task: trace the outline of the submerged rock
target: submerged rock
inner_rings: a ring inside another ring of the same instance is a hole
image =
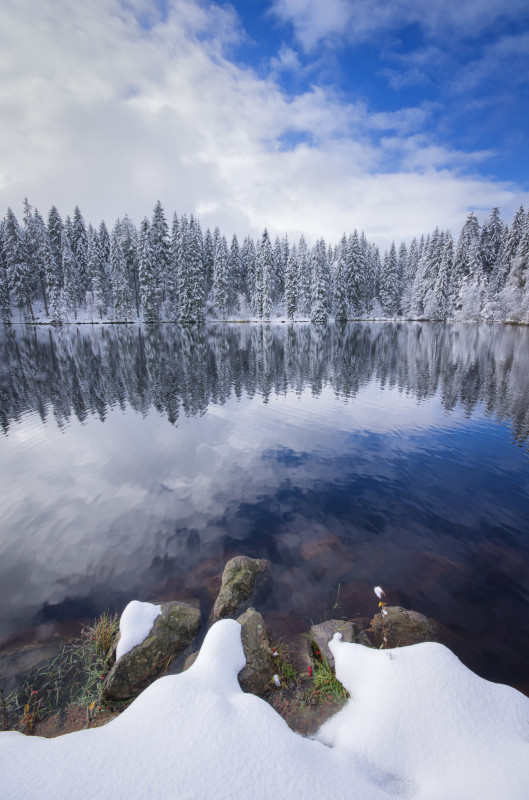
[[[247,601],[257,602],[265,593],[269,587],[271,580],[271,563],[265,559],[255,559],[245,556],[236,556],[227,562],[223,572],[221,588],[215,603],[213,613],[214,619],[218,620],[237,613]]]
[[[313,625],[310,630],[310,634],[314,643],[325,658],[333,671],[335,667],[334,657],[328,647],[328,643],[337,632],[341,633],[343,642],[362,644],[369,647],[373,646],[359,624],[350,621],[338,620],[328,620],[317,625]]]
[[[161,604],[161,613],[156,619],[147,637],[118,660],[108,674],[103,685],[102,699],[110,702],[128,699],[136,696],[148,685],[163,674],[171,663],[190,645],[199,630],[201,622],[200,609],[188,604],[179,602]]]
[[[427,641],[438,641],[442,630],[440,625],[434,620],[418,612],[395,606],[386,606],[387,616],[383,619],[387,638],[387,646],[391,648],[410,645]],[[383,642],[383,621],[382,614],[378,613],[373,618],[367,632],[375,645],[380,646]]]
[[[263,617],[254,608],[250,608],[236,620],[242,626],[241,639],[246,660],[246,665],[241,671],[238,676],[239,683],[244,692],[255,694],[262,697],[273,689],[273,677],[276,671],[276,667],[272,653],[272,644]]]

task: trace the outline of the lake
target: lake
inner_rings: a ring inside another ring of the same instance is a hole
[[[321,329],[302,324],[231,324],[200,327],[116,325],[3,328],[0,334],[0,451],[2,520],[0,535],[0,644],[49,635],[81,619],[93,618],[106,609],[121,611],[128,601],[198,598],[205,617],[209,614],[224,562],[236,553],[271,559],[275,588],[262,611],[276,636],[307,630],[311,623],[334,617],[369,618],[378,610],[373,586],[383,585],[389,603],[425,612],[451,630],[453,650],[479,675],[529,691],[529,328],[470,324],[368,322]]]

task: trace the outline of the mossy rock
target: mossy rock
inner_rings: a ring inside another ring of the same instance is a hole
[[[311,627],[310,634],[314,643],[327,661],[330,667],[334,672],[335,666],[334,658],[328,646],[328,642],[332,639],[335,633],[341,633],[343,642],[356,643],[371,647],[371,642],[362,629],[361,626],[354,622],[343,620],[328,620]]]
[[[102,698],[108,702],[112,702],[129,699],[138,695],[142,690],[165,672],[173,661],[186,650],[198,632],[201,622],[200,609],[189,604],[178,602],[162,603],[161,613],[156,619],[147,637],[118,660],[108,674],[103,685]]]
[[[266,559],[253,559],[247,556],[236,556],[226,563],[223,573],[221,587],[214,606],[213,615],[215,620],[217,620],[234,615],[248,602],[256,603],[261,600],[269,589],[271,581],[271,563]]]
[[[383,645],[384,627],[387,639],[387,646],[391,648],[411,645],[427,641],[439,641],[442,633],[442,628],[436,621],[416,611],[406,609],[396,606],[386,606],[387,615],[383,618],[381,613],[376,614],[373,618],[367,632],[376,646]]]
[[[263,697],[267,695],[273,688],[273,676],[276,671],[276,665],[272,653],[272,646],[266,625],[261,614],[252,608],[248,608],[237,620],[242,627],[241,640],[246,660],[246,665],[241,671],[238,676],[239,683],[244,692],[251,693]]]

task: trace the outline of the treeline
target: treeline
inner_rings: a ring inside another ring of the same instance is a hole
[[[175,425],[180,418],[205,414],[210,404],[224,404],[231,396],[260,396],[265,404],[271,396],[309,389],[316,397],[328,386],[340,397],[351,399],[371,383],[398,388],[422,401],[438,394],[446,412],[461,406],[469,416],[480,403],[490,415],[509,423],[519,444],[526,447],[529,434],[529,371],[527,367],[529,329],[433,323],[429,325],[388,323],[351,323],[323,328],[307,325],[215,326],[213,331],[207,326],[83,327],[72,329],[7,328],[0,340],[0,425],[5,433],[27,411],[39,414],[43,421],[54,419],[62,428],[72,417],[84,421],[90,414],[103,420],[112,408],[129,406],[144,416],[153,407]]]
[[[97,229],[87,225],[79,208],[63,221],[55,205],[49,212],[47,221],[25,200],[22,225],[10,208],[0,223],[0,312],[3,322],[45,320],[58,324],[79,320],[92,320],[196,323],[209,319],[269,319],[275,315],[325,324],[328,319],[381,318],[487,320],[529,322],[529,214],[521,206],[509,227],[502,222],[499,209],[494,208],[482,227],[473,213],[469,214],[455,243],[449,231],[437,230],[410,243],[393,244],[384,254],[360,232],[344,235],[339,243],[333,246],[320,239],[310,248],[303,237],[291,244],[286,236],[272,241],[266,229],[256,242],[248,235],[241,244],[234,234],[230,241],[217,229],[203,231],[198,218],[173,215],[170,228],[160,201],[156,204],[151,219],[144,218],[138,229],[127,216],[117,220],[110,233],[103,221]]]

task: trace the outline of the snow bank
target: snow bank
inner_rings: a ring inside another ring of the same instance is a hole
[[[141,643],[148,635],[153,625],[155,620],[161,612],[161,606],[134,600],[127,605],[122,614],[120,620],[120,637],[116,651],[116,661],[135,646]]]
[[[7,800],[64,800],[107,797],[133,799],[228,800],[235,798],[357,798],[361,800],[387,800],[392,797],[414,800],[496,800],[527,800],[529,784],[529,700],[511,688],[488,683],[472,674],[443,646],[429,643],[390,651],[368,650],[361,645],[331,642],[339,676],[353,694],[347,706],[321,729],[315,741],[297,736],[265,701],[241,691],[236,677],[244,662],[238,622],[223,619],[210,629],[195,664],[182,675],[163,677],[150,686],[122,715],[104,727],[47,740],[11,732],[0,734],[0,770],[3,797]]]

